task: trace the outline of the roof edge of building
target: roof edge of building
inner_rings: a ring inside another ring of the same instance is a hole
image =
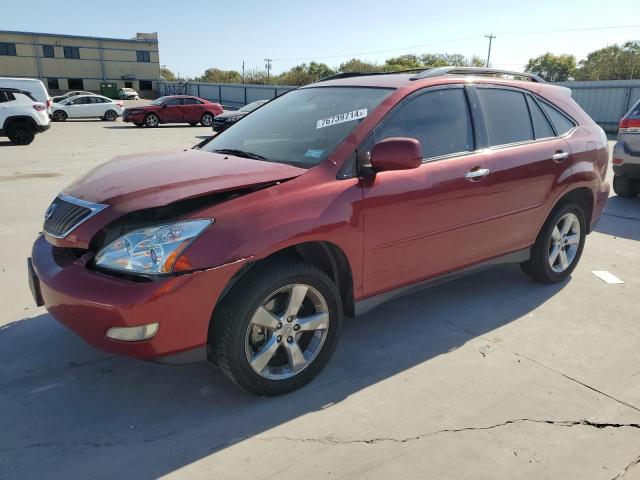
[[[51,37],[64,37],[81,39],[100,40],[126,42],[153,43],[158,43],[157,32],[147,33],[137,33],[137,37],[129,39],[106,37],[88,36],[68,34],[35,32],[22,31],[0,30],[0,34],[33,35]],[[143,35],[149,37],[142,37]]]

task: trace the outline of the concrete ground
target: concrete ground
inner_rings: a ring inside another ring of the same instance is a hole
[[[569,282],[551,286],[533,283],[514,266],[497,268],[388,303],[358,319],[347,321],[337,352],[325,371],[306,388],[282,398],[261,399],[243,393],[205,365],[173,367],[120,358],[97,352],[34,305],[27,286],[25,262],[49,202],[73,178],[117,154],[194,145],[209,133],[208,128],[175,126],[141,130],[119,122],[72,121],[54,126],[28,147],[16,147],[0,140],[0,461],[0,478],[187,478],[191,479],[302,478],[349,478],[590,479],[640,478],[640,276],[640,199],[628,200],[612,197],[597,231],[589,236],[582,260]],[[607,284],[590,273],[607,269],[625,281],[623,285]]]

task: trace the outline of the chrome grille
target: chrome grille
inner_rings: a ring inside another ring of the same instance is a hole
[[[51,204],[45,213],[45,220],[43,229],[46,234],[56,238],[63,238],[79,225],[106,207],[106,205],[92,203],[64,194],[60,194]]]

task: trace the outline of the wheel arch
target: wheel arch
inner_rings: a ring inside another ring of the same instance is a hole
[[[32,128],[37,128],[37,122],[31,117],[27,115],[16,115],[14,116],[8,117],[5,121],[3,128],[5,131],[9,129],[12,124],[19,122],[25,122],[29,123]]]
[[[587,229],[586,233],[591,233],[591,221],[595,202],[594,195],[591,189],[585,186],[581,186],[564,193],[555,203],[551,211],[566,203],[573,202],[578,203],[584,210],[586,217],[586,225]]]

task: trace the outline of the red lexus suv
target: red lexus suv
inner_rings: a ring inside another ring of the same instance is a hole
[[[222,106],[218,103],[214,103],[198,97],[182,95],[164,96],[157,99],[148,105],[128,108],[123,111],[122,118],[124,122],[130,122],[139,127],[145,126],[150,127],[156,127],[160,124],[167,123],[187,123],[195,127],[199,122],[202,126],[211,127],[215,116],[222,114],[223,110]]]
[[[121,156],[96,168],[64,189],[46,211],[43,233],[36,240],[28,263],[30,284],[37,303],[89,343],[104,351],[173,363],[210,359],[241,388],[259,395],[283,394],[306,384],[322,370],[335,350],[344,316],[359,315],[386,300],[445,279],[500,263],[519,263],[527,274],[544,283],[566,280],[579,261],[587,235],[601,216],[610,188],[604,180],[608,164],[605,134],[573,100],[568,89],[547,84],[535,76],[493,70],[446,67],[416,73],[344,74],[283,94],[194,150]]]

